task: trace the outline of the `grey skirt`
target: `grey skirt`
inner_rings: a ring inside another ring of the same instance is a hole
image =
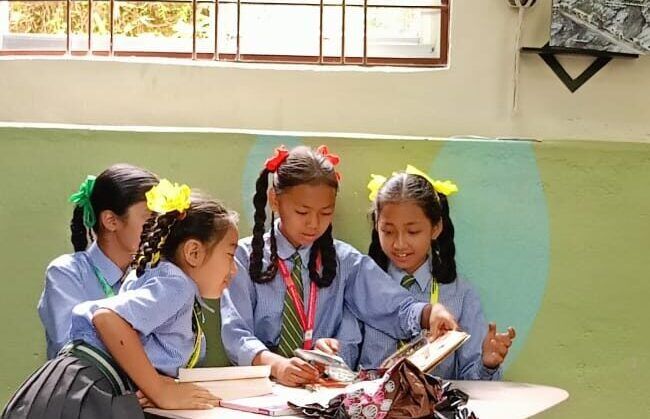
[[[49,361],[29,377],[14,394],[2,412],[2,419],[73,419],[144,418],[144,413],[137,400],[134,387],[128,378],[108,355],[79,341],[65,347],[56,358]]]

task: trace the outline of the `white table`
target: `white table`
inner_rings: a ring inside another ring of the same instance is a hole
[[[523,383],[490,381],[453,381],[453,386],[462,390],[469,394],[470,398],[467,407],[473,411],[481,419],[512,419],[527,418],[546,410],[566,400],[569,395],[567,391],[553,387]],[[215,408],[210,410],[174,410],[147,409],[146,412],[164,417],[180,419],[259,419],[266,416],[222,408]],[[274,391],[279,394],[306,394],[307,390],[301,389],[293,389],[281,386],[275,384]],[[338,394],[341,390],[327,389],[328,397]],[[298,418],[301,416],[285,416],[285,418]]]

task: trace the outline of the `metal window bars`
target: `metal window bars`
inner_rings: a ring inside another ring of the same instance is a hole
[[[449,21],[450,11],[449,0],[288,0],[141,0],[137,1],[123,0],[0,0],[0,4],[56,3],[65,8],[65,49],[17,48],[7,48],[0,43],[0,55],[73,55],[167,57],[237,62],[259,62],[304,64],[357,65],[370,66],[381,65],[439,67],[447,64],[449,45]],[[242,13],[242,8],[251,6],[286,7],[318,7],[318,54],[282,54],[265,51],[255,53],[242,51]],[[191,5],[191,50],[155,50],[137,49],[121,50],[115,47],[115,22],[116,10],[122,4],[137,4],[151,3]],[[439,15],[437,56],[425,57],[396,54],[370,55],[369,11],[380,10],[401,10],[436,11]],[[327,8],[340,9],[340,37],[339,54],[325,53],[324,42],[324,13]],[[224,51],[221,44],[219,29],[221,8],[236,6],[235,41],[235,51]],[[74,48],[72,44],[72,4],[87,5],[87,49]],[[211,24],[212,51],[197,50],[197,17],[199,6],[207,6],[213,8]],[[347,43],[350,11],[362,10],[363,27],[362,36],[362,46],[357,53],[351,52]],[[97,47],[99,35],[93,31],[93,18],[96,7],[108,4],[108,38],[103,47]],[[4,28],[0,20],[0,31]],[[0,33],[0,41],[4,36]]]

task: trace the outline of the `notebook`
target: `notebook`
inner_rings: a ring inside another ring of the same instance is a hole
[[[251,397],[270,394],[272,393],[272,384],[269,378],[270,374],[270,366],[250,366],[246,367],[232,367],[179,369],[179,382],[190,382],[208,389],[212,393],[223,400],[231,400]]]
[[[275,394],[261,396],[244,398],[232,400],[223,400],[220,402],[220,406],[225,408],[259,414],[267,416],[283,416],[296,415],[298,412],[288,406],[286,397]]]

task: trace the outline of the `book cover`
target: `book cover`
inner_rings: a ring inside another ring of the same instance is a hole
[[[403,358],[406,358],[419,368],[422,372],[427,372],[433,369],[469,339],[470,335],[461,331],[449,331],[435,339],[427,335],[424,335],[401,348],[382,363],[381,368],[389,368]]]

